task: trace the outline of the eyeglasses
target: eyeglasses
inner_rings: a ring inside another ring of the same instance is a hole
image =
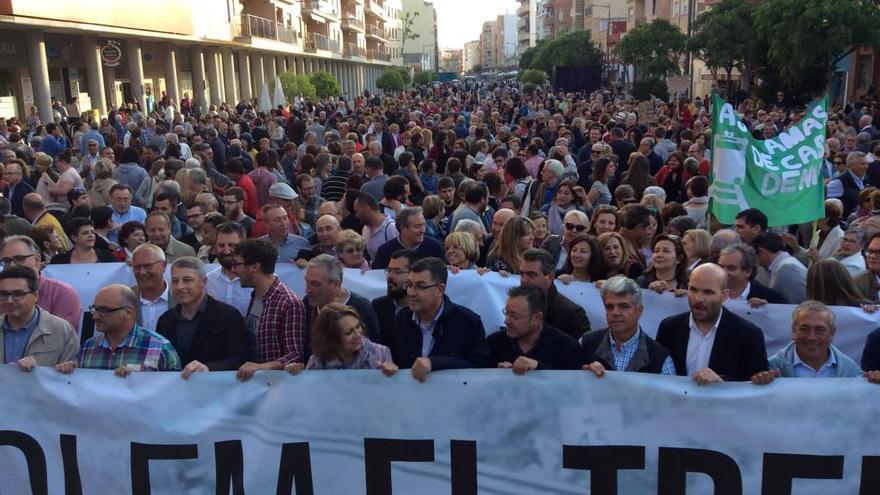
[[[532,315],[518,315],[515,313],[509,311],[505,308],[502,309],[502,314],[507,317],[508,317],[513,320],[520,320],[525,319],[531,316]]]
[[[113,312],[128,308],[128,306],[119,307],[111,308],[100,306],[95,306],[93,305],[88,308],[90,313],[105,316]]]
[[[880,256],[880,250],[875,250],[867,249],[869,250],[865,250],[864,255],[867,257],[873,257]]]
[[[157,264],[163,262],[163,260],[156,260],[156,261],[139,265],[132,265],[132,270],[135,271],[144,271]]]
[[[424,291],[431,288],[436,287],[440,285],[439,283],[430,285],[414,285],[408,282],[402,283],[402,287],[406,290],[412,289],[419,292]]]
[[[384,270],[387,275],[405,275],[410,273],[410,270],[394,269],[387,268]]]
[[[23,300],[26,295],[34,293],[34,291],[25,291],[18,290],[14,291],[0,291],[0,301],[5,301],[10,298],[14,301],[18,302]]]
[[[600,154],[601,154],[602,151],[600,150],[592,150],[591,153],[595,155]]]
[[[15,265],[22,265],[30,258],[37,255],[35,254],[28,255],[18,255],[10,257],[0,258],[4,266]]]
[[[568,230],[573,230],[578,232],[582,232],[586,230],[586,226],[578,224],[566,223],[565,224],[565,229]]]

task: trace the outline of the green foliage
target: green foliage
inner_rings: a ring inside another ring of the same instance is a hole
[[[541,85],[547,82],[547,74],[540,70],[532,69],[529,69],[522,71],[518,78],[522,83],[526,84]]]
[[[289,72],[285,72],[279,75],[283,92],[287,101],[294,101],[295,97],[301,94],[305,98],[315,99],[317,95],[315,86],[312,83],[308,76],[302,74],[298,75]]]
[[[311,83],[313,84],[318,97],[323,99],[333,96],[338,96],[342,91],[341,86],[335,77],[331,73],[324,71],[318,71],[311,74],[310,77]]]
[[[519,67],[522,70],[529,69],[535,60],[546,41],[542,39],[543,40],[539,40],[535,46],[527,48],[520,58]]]
[[[408,69],[399,67],[392,70],[397,72],[400,76],[404,86],[412,83],[412,78]]]
[[[375,81],[377,87],[387,92],[390,91],[402,91],[404,84],[399,71],[395,69],[382,73]]]
[[[402,42],[405,43],[409,40],[415,40],[420,37],[420,33],[415,32],[413,27],[415,20],[415,18],[419,16],[420,12],[416,11],[405,13],[402,21],[403,29],[402,38]]]
[[[668,86],[665,79],[657,79],[649,78],[647,79],[641,79],[633,83],[632,90],[632,96],[638,101],[649,101],[652,94],[657,97],[665,101],[668,101]]]
[[[600,65],[603,60],[603,53],[590,39],[590,30],[563,34],[535,47],[537,51],[529,66],[520,68],[527,69],[535,69],[550,73],[555,65]]]
[[[662,18],[657,18],[651,22],[641,25],[626,33],[614,49],[617,54],[624,63],[636,67],[639,78],[658,79],[664,79],[669,76],[681,73],[681,66],[679,61],[686,48],[687,37],[674,25]]]
[[[777,76],[781,87],[793,89],[795,93],[807,93],[818,94],[824,91],[833,68],[838,59],[859,45],[880,45],[880,13],[875,0],[771,0],[758,7],[755,17],[755,25],[762,42],[766,44],[766,74]]]
[[[527,83],[522,85],[522,92],[528,95],[531,95],[536,91],[537,87],[534,83]]]
[[[436,74],[431,71],[422,71],[416,73],[413,77],[413,83],[418,85],[427,84],[436,79]]]
[[[742,72],[751,72],[757,60],[760,47],[757,31],[754,24],[754,17],[757,9],[755,5],[745,0],[723,0],[718,4],[699,15],[694,21],[692,35],[688,42],[688,49],[698,58],[703,61],[716,78],[718,70],[725,70],[729,74],[735,66]]]
[[[478,74],[483,72],[483,66],[480,64],[474,65],[470,72],[474,74]]]

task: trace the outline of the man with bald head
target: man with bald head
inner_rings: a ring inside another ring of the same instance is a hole
[[[301,249],[297,255],[296,264],[301,268],[305,268],[309,260],[320,254],[328,254],[332,256],[336,256],[335,247],[338,236],[341,231],[341,227],[336,217],[329,215],[323,215],[315,222],[315,237],[318,241],[306,249]]]
[[[728,298],[727,277],[725,270],[712,262],[696,267],[690,275],[688,291],[689,312],[665,318],[660,324],[656,341],[669,350],[679,375],[691,376],[697,384],[702,385],[726,381],[748,381],[755,373],[768,370],[768,361],[762,331],[757,326],[723,308],[722,303]]]
[[[505,208],[501,208],[492,216],[492,220],[490,236],[486,240],[486,245],[490,248],[495,239],[499,239],[501,231],[508,220],[517,216],[516,212],[511,209]]]
[[[177,371],[181,369],[179,357],[173,346],[165,337],[136,324],[138,297],[129,287],[119,284],[113,284],[103,288],[96,294],[93,305],[88,308],[95,321],[95,329],[100,332],[84,343],[79,352],[77,361],[69,361],[56,365],[56,369],[63,373],[69,373],[78,367],[94,369],[115,370],[116,376],[125,377],[133,371]]]
[[[35,227],[46,225],[50,226],[56,234],[61,242],[63,250],[65,252],[72,248],[70,241],[58,219],[47,211],[43,198],[38,194],[34,192],[25,195],[23,199],[23,206],[24,218],[28,220]]]

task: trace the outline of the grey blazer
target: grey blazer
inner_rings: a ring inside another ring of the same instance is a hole
[[[784,253],[780,255],[786,257],[780,263],[770,274],[769,282],[768,286],[781,294],[789,304],[798,304],[802,302],[806,299],[806,284],[807,268],[793,256]]]
[[[79,339],[69,322],[53,315],[43,309],[39,309],[39,321],[25,347],[24,356],[33,356],[39,366],[53,366],[65,361],[76,360],[79,349]],[[12,364],[5,362],[5,340],[0,334],[0,364]],[[0,315],[0,319],[5,319],[5,315]]]

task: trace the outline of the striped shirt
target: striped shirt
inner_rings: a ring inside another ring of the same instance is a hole
[[[179,357],[172,344],[167,339],[149,330],[136,324],[122,343],[114,349],[111,349],[109,342],[102,334],[95,335],[83,344],[78,355],[78,360],[80,368],[101,369],[114,369],[122,367],[140,371],[177,371],[181,369]]]
[[[308,356],[304,353],[306,325],[306,311],[302,300],[279,280],[278,276],[262,297],[262,309],[256,327],[256,341],[261,361],[266,362],[278,361],[285,365],[290,362],[305,363]]]

